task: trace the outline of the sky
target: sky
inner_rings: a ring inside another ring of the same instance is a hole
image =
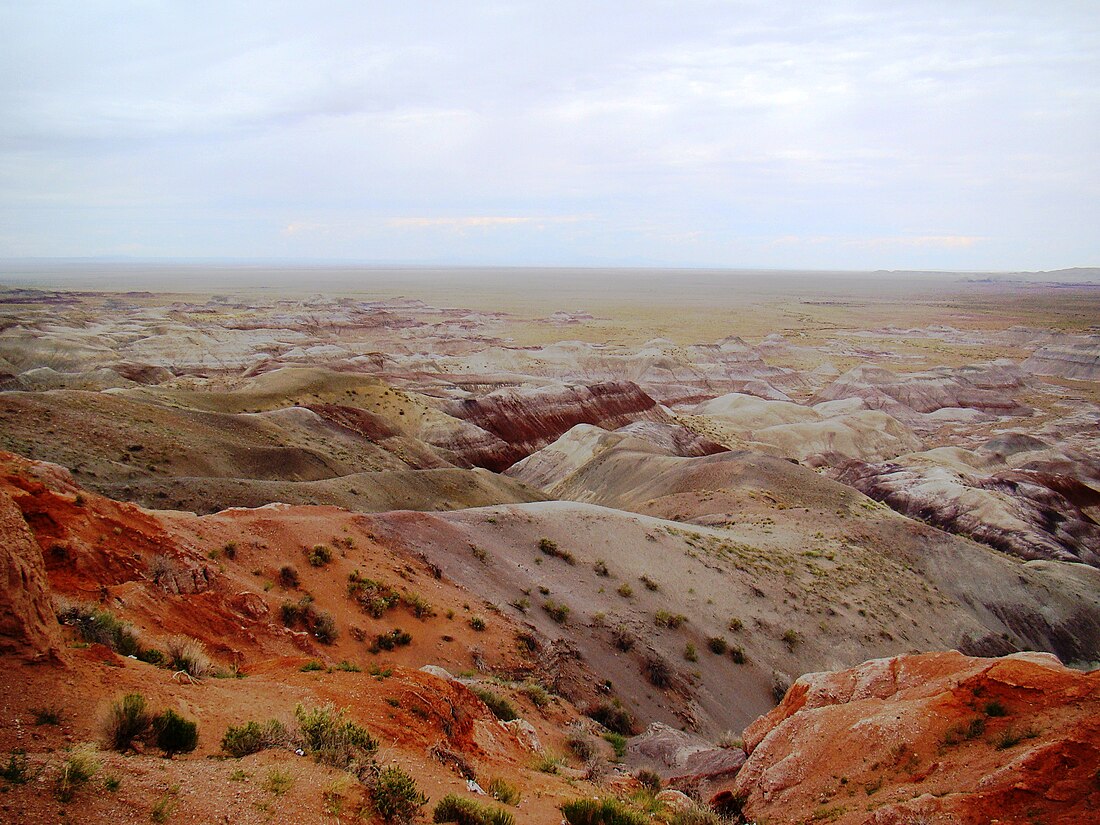
[[[0,257],[240,258],[477,265],[754,267],[821,269],[1043,270],[1100,263],[1100,2],[984,0],[940,2],[724,2],[701,0],[606,2],[240,2],[0,1]]]

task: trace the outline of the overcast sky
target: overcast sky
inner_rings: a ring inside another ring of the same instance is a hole
[[[1100,4],[1094,0],[899,2],[493,2],[133,2],[0,0],[0,256],[254,257],[445,263],[836,268],[1040,269],[1100,264]]]

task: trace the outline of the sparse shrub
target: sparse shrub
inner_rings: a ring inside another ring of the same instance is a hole
[[[593,563],[593,568],[597,576],[604,577],[609,577],[610,573],[609,569],[605,561],[600,558]]]
[[[243,757],[267,749],[283,747],[291,740],[285,725],[277,720],[272,719],[262,723],[252,721],[240,726],[229,726],[224,734],[221,745],[222,751],[233,757]]]
[[[145,737],[151,726],[151,717],[146,708],[146,701],[143,695],[138,693],[130,693],[112,705],[104,725],[106,737],[111,748],[122,753],[130,749],[134,741]]]
[[[788,629],[783,634],[782,639],[788,650],[792,651],[797,644],[801,642],[801,637],[799,633],[793,629]]]
[[[980,717],[976,717],[965,724],[959,723],[951,726],[944,734],[943,743],[946,745],[957,745],[964,741],[971,740],[981,737],[985,733],[986,723],[984,718]]]
[[[304,750],[313,755],[318,761],[340,769],[346,769],[363,764],[378,748],[377,740],[362,726],[346,718],[346,712],[330,704],[308,709],[300,704],[295,709],[295,716],[298,722],[299,734]]]
[[[591,738],[581,730],[574,729],[568,735],[566,741],[566,745],[579,760],[586,761],[595,754],[595,746]]]
[[[374,618],[380,618],[389,610],[397,606],[401,600],[401,594],[390,585],[364,577],[357,570],[349,574],[349,582],[347,588],[348,596],[352,598],[370,615]]]
[[[12,784],[24,784],[32,778],[29,769],[29,763],[25,751],[21,749],[15,749],[10,752],[8,764],[0,768],[0,778]]]
[[[540,684],[536,682],[528,681],[521,689],[523,693],[536,707],[543,708],[547,706],[550,702],[550,696],[546,689]]]
[[[677,629],[687,622],[687,617],[682,614],[673,614],[664,610],[658,610],[654,617],[655,624],[659,627],[665,627],[673,629]]]
[[[635,778],[642,786],[646,790],[653,794],[658,793],[662,788],[662,781],[659,775],[655,771],[647,769],[640,769],[634,774]]]
[[[514,818],[512,814],[502,809],[489,806],[452,794],[448,794],[439,801],[433,811],[433,823],[458,823],[458,825],[514,825]]]
[[[300,584],[300,577],[298,572],[294,566],[288,564],[283,566],[278,570],[277,579],[279,585],[285,589],[297,589]]]
[[[309,660],[298,669],[302,672],[318,672],[324,670],[324,666],[317,660]]]
[[[511,601],[510,605],[521,612],[526,613],[530,607],[530,599],[524,596]]]
[[[566,821],[571,825],[649,825],[650,817],[630,810],[625,804],[614,798],[597,799],[578,799],[561,804],[560,809]]]
[[[469,618],[469,626],[474,630],[480,632],[484,631],[487,626],[485,619],[479,615],[475,615]]]
[[[152,719],[152,728],[155,744],[169,757],[179,753],[189,753],[196,748],[198,741],[197,723],[181,716],[171,709],[167,709]]]
[[[495,777],[490,780],[485,789],[490,796],[502,803],[515,806],[521,801],[521,794],[519,790],[502,778]]]
[[[198,679],[211,675],[214,669],[212,663],[205,650],[205,645],[200,641],[185,635],[178,635],[169,638],[166,644],[166,656],[169,666],[172,670],[185,672],[193,678]]]
[[[744,740],[731,730],[726,730],[718,739],[716,744],[719,748],[728,749],[743,749],[744,745]]]
[[[737,664],[745,664],[746,660],[746,656],[743,647],[735,645],[730,647],[729,652],[731,659]]]
[[[743,629],[743,623],[741,619],[736,617],[732,617],[729,621],[726,628],[732,632],[737,632]]]
[[[307,559],[310,565],[314,567],[323,567],[332,561],[332,552],[325,544],[317,544],[311,550],[307,550]]]
[[[125,656],[138,655],[141,649],[140,638],[136,629],[129,623],[119,619],[108,610],[91,605],[73,602],[60,598],[55,600],[55,610],[59,623],[74,627],[84,641],[101,644]]]
[[[667,688],[671,686],[673,681],[673,670],[666,660],[654,651],[645,656],[642,663],[642,671],[651,684],[659,688]]]
[[[106,775],[103,780],[105,789],[113,793],[117,791],[120,787],[122,782],[121,778],[114,775]]]
[[[385,634],[379,634],[372,643],[369,649],[371,653],[376,654],[382,650],[391,651],[400,646],[408,646],[412,640],[411,634],[398,628],[397,627]]]
[[[473,693],[479,697],[496,717],[502,721],[506,722],[518,718],[518,714],[513,706],[507,700],[496,693],[486,688],[474,685],[471,689]]]
[[[714,811],[700,805],[696,805],[675,812],[669,821],[669,825],[724,825],[725,820]]]
[[[101,769],[102,765],[97,746],[90,742],[78,745],[69,750],[61,765],[59,776],[57,782],[57,798],[64,803],[70,801],[76,792]]]
[[[1008,715],[1008,711],[1004,704],[997,700],[994,700],[987,703],[984,708],[986,716],[994,718],[1004,717]]]
[[[642,575],[639,579],[648,591],[655,591],[659,590],[659,584],[647,575]]]
[[[716,655],[724,655],[728,649],[728,643],[723,637],[717,636],[707,638],[707,645],[709,650]]]
[[[698,662],[698,655],[694,644],[688,642],[685,646],[683,656],[686,661],[693,662]]]
[[[555,542],[547,538],[541,538],[538,544],[539,550],[544,554],[564,561],[570,565],[575,565],[576,561],[572,553],[566,550],[561,549]]]
[[[623,759],[626,752],[627,738],[621,734],[609,731],[603,734],[603,739],[609,743],[612,747],[617,760]]]
[[[533,767],[540,772],[551,774],[558,774],[565,761],[562,757],[549,751],[546,751],[538,756],[535,760]]]
[[[470,548],[471,554],[480,562],[484,564],[488,563],[488,553],[485,549],[471,543]]]
[[[623,652],[627,652],[632,649],[635,643],[635,639],[633,635],[624,624],[618,624],[612,632],[612,642],[617,649]]]
[[[586,715],[607,729],[619,734],[632,735],[635,729],[635,720],[628,710],[615,698],[615,700],[602,702],[591,707],[586,711]]]
[[[398,766],[388,766],[374,773],[367,782],[372,807],[384,823],[408,823],[417,818],[421,807],[427,803],[428,798],[420,792],[413,777]]]
[[[556,623],[563,624],[567,621],[570,610],[568,606],[563,603],[552,600],[546,600],[543,605],[543,609]]]
[[[360,666],[347,660],[343,660],[331,668],[336,671],[359,673],[363,670]]]
[[[1034,728],[1029,728],[1021,730],[1009,728],[1002,732],[994,741],[995,746],[999,751],[1013,747],[1020,742],[1029,739],[1035,738],[1039,735],[1039,731]]]
[[[272,767],[268,772],[263,784],[264,789],[276,796],[281,796],[289,791],[293,784],[294,779],[292,774],[288,771],[283,770],[277,767]]]
[[[225,543],[222,549],[222,553],[229,559],[232,560],[236,558],[237,552],[237,544],[232,541]]]
[[[338,636],[338,630],[333,616],[326,611],[314,609],[307,615],[307,624],[310,631],[317,640],[323,644],[332,644]]]
[[[153,648],[144,648],[136,656],[141,661],[156,666],[160,666],[164,665],[165,659],[164,653],[157,649]]]
[[[623,582],[617,589],[617,593],[624,598],[631,598],[633,595],[633,591],[629,584]]]
[[[772,687],[772,693],[774,701],[778,705],[784,698],[791,685],[790,678],[785,674],[773,670]]]
[[[175,810],[177,804],[176,795],[178,792],[178,786],[170,789],[168,793],[164,794],[153,806],[150,813],[150,817],[153,822],[159,824],[167,822]]]
[[[411,610],[415,618],[422,619],[434,616],[435,612],[431,604],[417,593],[405,593],[402,598],[405,603]]]
[[[59,725],[64,717],[65,713],[64,709],[57,705],[49,705],[45,706],[31,708],[31,712],[36,726],[51,725]]]

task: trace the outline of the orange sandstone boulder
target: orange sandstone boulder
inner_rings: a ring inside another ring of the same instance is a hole
[[[43,558],[39,547],[19,508],[7,494],[0,490],[0,654],[21,656],[26,659],[55,658],[59,647],[59,631],[50,602],[49,588]]]

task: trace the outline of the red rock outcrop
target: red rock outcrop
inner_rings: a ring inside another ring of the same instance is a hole
[[[501,470],[550,443],[578,424],[590,424],[613,430],[636,421],[667,422],[667,418],[652,398],[632,382],[606,382],[588,385],[544,387],[532,390],[514,389],[501,390],[479,398],[448,402],[443,408],[448,414],[474,424],[505,442],[511,451],[504,466],[488,466],[488,469]]]
[[[50,602],[50,596],[44,561],[39,547],[19,508],[5,492],[0,491],[0,611],[0,654],[14,655],[29,659],[55,657],[59,646],[58,626]]]
[[[1050,825],[1100,821],[1100,671],[1083,673],[1065,668],[1049,654],[1023,653],[997,659],[970,658],[954,651],[873,660],[846,671],[803,675],[790,689],[778,707],[749,726],[743,738],[749,755],[731,790],[743,796],[746,815],[777,824],[820,820],[848,824],[898,825],[913,822],[1001,823],[1042,821]]]

